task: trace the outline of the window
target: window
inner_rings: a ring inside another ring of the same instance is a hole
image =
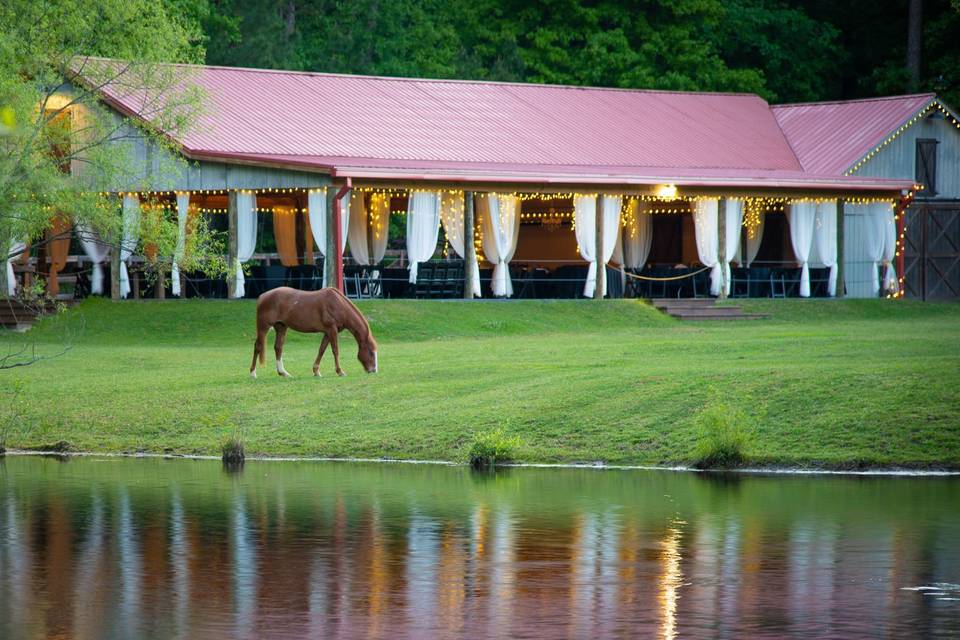
[[[916,183],[924,185],[924,190],[917,194],[921,197],[932,197],[937,195],[936,184],[937,154],[937,146],[940,142],[935,139],[918,139],[916,143],[916,156],[915,177]]]

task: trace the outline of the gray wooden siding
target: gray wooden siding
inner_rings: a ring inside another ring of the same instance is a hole
[[[930,138],[939,140],[937,164],[937,199],[960,199],[960,131],[950,120],[943,118],[932,118],[928,116],[907,129],[860,168],[854,175],[887,178],[915,179],[916,140],[920,138]]]

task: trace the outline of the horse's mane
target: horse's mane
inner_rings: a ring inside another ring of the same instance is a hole
[[[372,333],[368,321],[364,315],[356,306],[353,302],[338,289],[334,287],[332,290],[336,292],[338,296],[347,306],[359,320],[361,325],[365,331],[365,339],[374,343],[374,347],[376,347],[376,342],[372,335]]]

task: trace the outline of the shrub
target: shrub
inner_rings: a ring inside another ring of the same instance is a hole
[[[695,419],[698,430],[698,439],[694,451],[693,467],[700,469],[723,469],[741,466],[746,460],[744,450],[750,441],[750,434],[747,418],[743,412],[731,408],[725,404],[717,404],[708,407],[699,412]]]
[[[243,463],[245,459],[245,454],[242,431],[240,428],[236,428],[231,436],[230,436],[222,443],[221,450],[222,455],[221,458],[223,463],[229,465],[238,465]]]
[[[522,443],[518,436],[508,436],[501,427],[490,431],[476,434],[472,445],[469,451],[469,463],[474,468],[490,468],[498,464],[512,461]]]

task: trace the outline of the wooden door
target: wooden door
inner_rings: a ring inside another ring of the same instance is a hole
[[[960,202],[919,202],[910,207],[907,214],[904,254],[905,262],[904,287],[907,296],[924,300],[939,300],[960,299]]]

